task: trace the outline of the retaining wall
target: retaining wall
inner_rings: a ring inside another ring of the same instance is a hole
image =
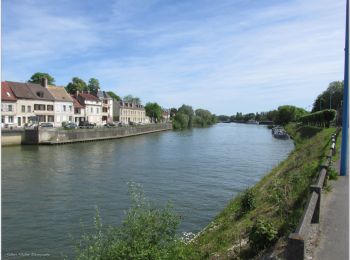
[[[162,131],[171,130],[173,126],[170,124],[149,124],[151,125],[132,126],[109,128],[78,129],[68,130],[54,128],[52,129],[41,129],[26,131],[24,143],[29,144],[60,144],[78,142],[95,141],[100,140],[120,138]]]

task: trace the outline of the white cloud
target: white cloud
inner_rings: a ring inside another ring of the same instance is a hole
[[[128,1],[116,1],[104,20],[93,21],[93,17],[63,15],[59,17],[29,5],[20,19],[20,26],[15,30],[5,31],[4,39],[5,75],[16,75],[10,66],[14,61],[28,63],[20,72],[30,74],[44,67],[51,67],[58,83],[65,84],[74,76],[79,76],[87,80],[90,76],[98,78],[106,89],[114,90],[122,96],[130,93],[140,97],[144,101],[156,101],[164,106],[179,106],[184,103],[206,108],[216,113],[232,114],[238,111],[253,112],[271,109],[283,104],[293,104],[305,107],[311,104],[316,96],[325,89],[330,81],[341,79],[343,75],[344,3],[330,0],[312,1],[297,0],[259,7],[247,5],[247,9],[237,9],[240,2],[220,2],[221,5],[198,5],[192,16],[182,10],[182,6],[171,5],[154,12],[157,1],[136,1],[132,4]],[[154,15],[154,20],[148,17]]]

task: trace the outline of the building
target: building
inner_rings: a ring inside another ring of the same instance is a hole
[[[51,94],[47,89],[47,80],[45,79],[41,85],[32,83],[25,83],[6,81],[3,84],[7,85],[12,91],[14,95],[17,99],[16,106],[16,113],[14,122],[20,127],[27,123],[34,122],[55,122],[54,105],[54,98]]]
[[[103,91],[98,91],[97,93],[97,97],[101,100],[102,104],[102,123],[104,124],[108,122],[112,122],[113,120],[113,99],[107,92]]]
[[[146,117],[146,113],[145,110],[143,106],[139,104],[122,101],[118,101],[113,103],[113,113],[116,120],[125,124],[127,124],[131,122],[140,123],[147,123],[148,121]]]
[[[15,122],[16,110],[17,109],[16,105],[17,99],[13,93],[11,89],[6,83],[7,82],[2,82],[1,87],[1,127],[6,127],[17,126],[17,122]]]
[[[168,122],[170,119],[170,110],[168,109],[162,108],[162,121]]]
[[[86,121],[85,116],[85,109],[83,105],[79,103],[79,102],[74,95],[71,95],[71,97],[73,101],[74,116],[73,114],[74,121],[76,124],[80,124],[78,123],[81,122]]]
[[[102,125],[102,103],[100,99],[89,92],[83,92],[81,93],[77,92],[75,96],[75,97],[80,104],[84,106],[85,115],[85,121],[96,124],[97,125]]]
[[[54,126],[58,127],[62,126],[62,123],[70,121],[71,123],[74,119],[74,114],[73,101],[71,97],[67,92],[64,87],[54,86],[50,86],[50,84],[47,88],[48,90],[54,98],[54,109],[55,117]]]

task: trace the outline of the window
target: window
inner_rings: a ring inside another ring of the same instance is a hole
[[[49,111],[53,111],[54,110],[54,106],[52,105],[47,105],[47,110]]]
[[[1,122],[4,123],[5,123],[5,117],[3,115],[1,118]]]
[[[99,111],[99,108],[96,108],[96,112],[98,115]]]
[[[66,105],[63,105],[63,111],[66,112]]]
[[[8,105],[8,111],[10,112],[14,111],[12,109],[12,105]]]
[[[37,116],[38,122],[46,122],[46,116],[44,115],[39,115]]]
[[[72,112],[72,106],[69,106],[69,111]]]
[[[11,123],[13,123],[13,116],[9,116],[8,118],[8,122]]]
[[[72,116],[69,116],[69,121],[72,121],[73,120]]]
[[[22,120],[25,125],[26,122],[26,117],[22,117]]]
[[[22,113],[25,113],[25,106],[23,105],[22,104],[21,109]]]
[[[50,115],[47,117],[48,121],[49,122],[54,122],[54,116]]]
[[[30,113],[31,111],[31,106],[27,106],[27,112]]]
[[[39,104],[34,104],[34,110],[46,111],[45,110],[45,105]],[[43,120],[42,122],[44,122]]]
[[[41,98],[45,97],[44,96],[44,95],[43,91],[39,91],[35,93],[37,94],[36,95]]]
[[[90,110],[91,112],[92,113],[93,113],[93,109],[92,106]]]

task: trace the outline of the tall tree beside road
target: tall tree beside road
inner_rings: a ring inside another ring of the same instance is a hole
[[[77,77],[73,77],[72,80],[66,87],[67,92],[71,94],[75,94],[78,91],[84,91],[88,90],[87,83],[86,85],[85,81]]]
[[[48,85],[54,85],[55,79],[50,75],[47,73],[37,72],[33,74],[28,82],[33,83],[41,84],[42,82],[42,78],[46,78],[48,81]]]
[[[90,92],[95,93],[97,93],[99,91],[100,87],[99,81],[98,80],[94,78],[90,78],[90,79],[87,86],[88,90],[90,90]]]
[[[162,116],[162,108],[156,103],[150,103],[150,102],[145,105],[145,107],[146,115],[153,119],[151,120],[154,121],[159,122]]]

